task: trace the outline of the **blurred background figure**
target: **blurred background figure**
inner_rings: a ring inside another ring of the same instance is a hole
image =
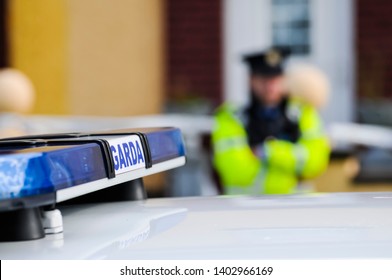
[[[325,74],[325,73],[315,66],[314,65],[302,63],[303,64],[298,64],[288,69],[285,74],[285,82],[287,87],[287,91],[289,92],[291,97],[299,101],[307,103],[315,107],[316,109],[320,110],[328,104],[330,85],[328,79]]]
[[[0,138],[13,137],[24,135],[28,133],[28,129],[25,124],[25,122],[21,119],[21,115],[31,112],[34,105],[35,97],[35,91],[31,80],[24,74],[22,72],[15,69],[8,68],[0,70]]]
[[[320,119],[315,108],[324,105],[328,88],[327,80],[321,72],[311,68],[298,67],[290,72],[285,79],[283,64],[288,52],[277,48],[271,48],[265,52],[247,55],[245,59],[250,68],[249,88],[251,97],[249,106],[242,110],[227,104],[218,109],[215,119],[215,128],[212,134],[214,153],[214,163],[224,186],[226,194],[287,194],[296,192],[299,180],[312,178],[318,175],[326,169],[329,158],[330,147]]]

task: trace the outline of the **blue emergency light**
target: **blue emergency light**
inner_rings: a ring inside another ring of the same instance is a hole
[[[183,139],[180,130],[175,128],[149,128],[151,129],[123,130],[99,133],[76,133],[30,136],[4,139],[0,140],[0,223],[3,216],[27,209],[36,209],[53,208],[56,203],[62,202],[117,185],[142,178],[145,176],[171,169],[185,164],[185,151]]]

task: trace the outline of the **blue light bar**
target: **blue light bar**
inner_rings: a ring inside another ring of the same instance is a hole
[[[154,131],[147,134],[148,144],[149,142],[151,152],[152,163],[158,163],[169,159],[175,157],[185,156],[185,150],[182,137],[180,130],[173,130],[167,129],[169,130],[165,130],[158,132],[159,131]]]
[[[80,133],[32,136],[0,140],[0,212],[30,207],[49,205],[84,194],[172,168],[185,164],[185,149],[180,130],[173,128],[163,128],[159,129],[146,129],[97,133]]]
[[[0,156],[0,200],[6,199],[19,198],[49,193],[57,190],[69,187],[104,178],[106,177],[106,171],[103,163],[104,161],[101,153],[100,148],[97,144],[85,144],[77,146],[42,147],[38,148],[24,149],[14,153],[12,151],[6,152]]]

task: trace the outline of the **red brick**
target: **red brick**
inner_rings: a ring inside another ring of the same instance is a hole
[[[357,75],[356,80],[358,97],[362,97],[367,95],[369,90],[374,90],[376,95],[380,97],[392,97],[392,16],[392,1],[386,0],[356,0],[356,53]]]
[[[222,4],[221,0],[166,0],[166,68],[167,94],[169,98],[174,97],[174,91],[179,87],[185,88],[192,94],[197,93],[200,97],[208,100],[215,104],[219,103],[222,99],[222,71],[221,67],[222,47]]]

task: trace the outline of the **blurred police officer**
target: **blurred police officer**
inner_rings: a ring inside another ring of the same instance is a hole
[[[283,68],[283,63],[289,53],[276,48],[272,48],[264,52],[247,55],[244,59],[250,69],[250,76],[249,83],[251,96],[249,105],[243,109],[239,109],[229,104],[225,104],[218,108],[215,117],[215,126],[212,136],[212,142],[214,150],[214,165],[224,186],[226,194],[287,194],[295,192],[299,180],[312,178],[324,171],[328,163],[330,149],[329,144],[316,109],[312,104],[304,99],[293,97],[287,90]]]

